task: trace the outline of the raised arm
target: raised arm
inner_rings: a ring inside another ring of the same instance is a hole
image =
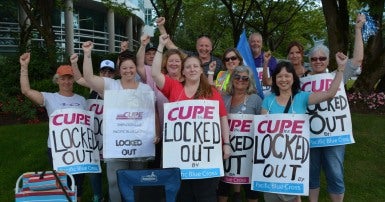
[[[316,92],[312,93],[309,97],[308,103],[309,105],[314,104],[316,104],[329,99],[333,98],[336,94],[340,86],[343,77],[343,73],[345,69],[348,57],[341,52],[336,53],[336,58],[338,66],[337,70],[335,72],[335,76],[328,90],[326,91]]]
[[[75,53],[70,56],[70,58],[71,66],[73,70],[74,74],[74,79],[76,82],[78,84],[85,87],[89,88],[89,86],[85,80],[82,76],[82,75],[78,67],[78,63],[77,65],[78,59],[78,55]]]
[[[166,21],[164,17],[160,17],[156,19],[157,26],[159,31],[161,35],[166,34],[167,34],[167,32],[164,26],[164,25]],[[165,43],[166,48],[169,49],[178,49],[178,48],[173,42],[173,40],[172,42],[170,38],[167,43],[166,45]]]
[[[208,79],[209,84],[215,86],[214,76],[216,65],[216,61],[214,60],[209,64]]]
[[[229,136],[229,130],[228,120],[227,116],[222,116],[221,118],[220,116],[221,130],[221,135],[222,141],[223,147],[222,145],[223,153],[223,159],[227,159],[230,157],[231,153],[231,147],[229,143],[230,143]]]
[[[364,47],[362,35],[362,28],[365,22],[366,22],[366,18],[364,14],[358,14],[357,17],[355,26],[354,49],[352,61],[354,66],[361,66],[363,60],[364,54]]]
[[[146,76],[146,71],[144,66],[145,64],[145,50],[147,45],[150,41],[150,36],[146,35],[142,35],[141,38],[141,44],[139,48],[136,56],[137,62],[137,71],[142,80],[142,81],[146,82],[147,81]]]
[[[264,58],[263,69],[262,80],[262,84],[265,86],[271,86],[272,84],[272,79],[273,78],[269,77],[269,69],[268,65],[271,58],[271,53],[272,52],[268,51],[264,53]]]
[[[37,104],[42,105],[44,104],[44,98],[41,92],[35,90],[30,88],[30,85],[28,75],[28,67],[30,60],[30,53],[25,53],[21,55],[19,59],[20,65],[20,82],[21,92],[32,101]]]
[[[159,43],[153,62],[151,70],[151,72],[153,79],[157,86],[161,89],[163,89],[165,82],[165,77],[163,73],[161,72],[162,58],[163,48],[164,50],[165,45],[168,41],[169,40],[169,36],[167,34],[163,34],[159,36]]]
[[[104,89],[104,80],[102,77],[94,75],[93,70],[92,64],[91,53],[93,47],[93,43],[91,41],[87,41],[82,44],[82,48],[84,53],[83,66],[83,76],[85,80],[91,88],[101,95],[103,95]]]

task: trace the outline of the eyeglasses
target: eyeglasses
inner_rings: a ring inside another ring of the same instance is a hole
[[[237,60],[239,58],[236,56],[232,56],[227,58],[226,56],[225,60],[224,58],[225,62],[229,62],[230,60],[233,61]]]
[[[234,79],[238,81],[249,81],[249,77],[248,76],[234,75]]]
[[[317,57],[319,58],[315,57],[311,57],[313,58],[310,58],[311,62],[316,62],[317,60],[320,61],[326,61],[327,59],[327,57]]]

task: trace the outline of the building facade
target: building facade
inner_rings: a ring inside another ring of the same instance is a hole
[[[104,3],[100,0],[64,0],[65,9],[55,9],[52,14],[53,29],[58,49],[63,52],[69,54],[82,52],[81,46],[83,42],[89,40],[94,42],[94,51],[102,53],[114,53],[120,51],[120,45],[121,41],[129,40],[129,50],[135,50],[140,44],[140,37],[144,30],[149,30],[153,32],[152,19],[152,7],[148,0],[114,0],[114,3],[127,11],[122,14]],[[28,21],[27,15],[18,3],[18,1],[0,0],[0,54],[14,53],[18,51],[19,38],[20,32],[20,22]],[[31,39],[37,41],[43,41],[37,34]]]

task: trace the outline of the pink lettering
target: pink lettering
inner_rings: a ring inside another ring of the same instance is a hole
[[[239,131],[242,132],[250,132],[251,128],[252,120],[233,120],[229,119],[228,122],[229,122],[230,130],[231,131],[235,131],[233,130],[239,127]]]
[[[288,131],[293,134],[301,134],[302,132],[304,121],[302,120],[278,120],[274,121],[270,120],[264,120],[266,121],[262,121],[258,124],[257,129],[258,133],[283,133]]]
[[[66,124],[64,125],[77,124],[90,125],[90,116],[83,114],[75,113],[71,113],[73,114],[59,114],[54,117],[53,118],[53,124],[58,126],[59,125]]]
[[[174,121],[178,119],[184,120],[189,119],[195,119],[199,118],[208,119],[213,119],[214,116],[213,115],[215,108],[216,107],[210,106],[190,106],[186,107],[182,106],[184,107],[177,107],[170,110],[167,116],[168,118],[168,120]]]

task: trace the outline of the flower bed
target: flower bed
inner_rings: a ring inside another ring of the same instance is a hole
[[[350,108],[352,112],[361,113],[381,114],[385,114],[385,94],[384,92],[374,93],[376,92],[366,94],[358,92],[354,92],[352,93],[348,93],[348,97]]]

